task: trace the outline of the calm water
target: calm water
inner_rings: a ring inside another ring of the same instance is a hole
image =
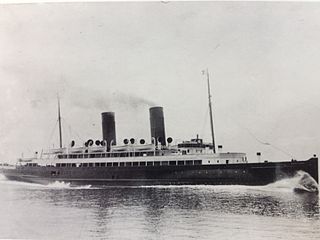
[[[96,188],[85,186],[74,188],[64,183],[56,183],[46,186],[9,181],[0,175],[0,238],[49,239],[171,239],[306,239],[320,239],[320,233],[319,196],[315,194],[298,194],[293,192],[294,180],[287,180],[262,187],[230,186],[185,186],[181,187],[168,186],[148,187]]]

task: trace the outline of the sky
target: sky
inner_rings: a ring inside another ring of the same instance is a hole
[[[0,5],[0,87],[2,91],[0,105],[0,160],[14,162],[18,157],[31,155],[36,151],[58,145],[57,114],[57,93],[61,100],[64,145],[68,145],[74,138],[78,146],[88,139],[102,139],[101,112],[108,111],[115,112],[118,144],[125,138],[143,138],[150,142],[149,107],[160,106],[164,107],[166,134],[176,141],[188,140],[198,135],[207,141],[211,140],[209,120],[206,79],[201,70],[208,69],[210,74],[216,143],[223,146],[225,151],[246,152],[250,161],[256,161],[256,152],[262,152],[262,159],[273,160],[307,159],[314,154],[320,154],[320,81],[320,3],[312,2],[159,2],[122,3],[111,2],[107,3],[67,3],[15,4]]]

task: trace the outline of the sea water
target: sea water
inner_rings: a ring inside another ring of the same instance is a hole
[[[67,183],[59,182],[47,185],[43,185],[10,181],[0,174],[0,239],[140,239],[217,239],[221,240],[226,239],[320,239],[319,195],[314,193],[298,193],[294,191],[299,181],[298,177],[287,179],[265,186],[162,186],[128,187],[94,187],[89,185],[74,187]]]

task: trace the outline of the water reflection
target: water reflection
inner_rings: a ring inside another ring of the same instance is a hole
[[[282,218],[297,220],[306,219],[319,220],[319,197],[315,194],[297,194],[293,192],[266,192],[257,190],[207,187],[178,187],[160,188],[110,188],[90,190],[66,190],[54,192],[50,191],[49,195],[41,195],[52,199],[52,204],[59,202],[62,206],[83,209],[90,212],[94,227],[88,225],[88,229],[95,229],[91,237],[98,235],[122,236],[119,232],[125,232],[135,239],[142,238],[146,235],[156,239],[161,239],[165,236],[180,239],[189,239],[203,237],[208,228],[213,228],[220,231],[223,236],[225,230],[219,226],[229,224],[240,229],[245,226],[233,216],[243,216],[239,219],[250,222],[251,216],[258,216]],[[257,229],[262,232],[264,227],[269,225],[265,224]]]
[[[134,188],[130,187],[75,190],[71,189],[61,190],[39,190],[40,194],[36,195],[48,199],[52,204],[80,208],[95,209],[99,218],[107,218],[112,209],[127,208],[133,208],[145,211],[145,215],[151,219],[160,218],[164,211],[171,211],[169,210],[182,211],[184,210],[201,212],[204,211],[212,211],[216,213],[237,214],[252,214],[266,216],[277,216],[298,218],[303,216],[311,218],[314,217],[319,218],[319,195],[310,193],[278,192],[268,192],[256,190],[242,188],[237,190],[237,186],[232,187],[213,187],[202,186],[198,187],[138,187]]]
[[[16,183],[11,185],[2,184],[2,190],[4,194],[0,196],[1,203],[12,202],[12,209],[1,208],[7,213],[8,219],[1,222],[6,228],[0,228],[6,235],[0,233],[0,237],[13,238],[23,237],[36,238],[44,237],[61,231],[61,238],[94,239],[208,239],[216,238],[223,239],[233,238],[236,232],[238,239],[248,239],[248,232],[253,234],[251,239],[256,239],[256,233],[262,239],[278,238],[285,239],[296,236],[300,238],[311,239],[315,236],[320,236],[319,223],[319,195],[310,193],[296,194],[293,189],[268,187],[224,186],[188,186],[172,187],[168,186],[146,187],[107,187],[98,189],[78,188],[50,188]],[[7,228],[16,222],[18,218],[22,220],[15,231],[16,235],[12,235],[13,231]],[[36,231],[31,231],[28,222],[34,222],[40,226]]]

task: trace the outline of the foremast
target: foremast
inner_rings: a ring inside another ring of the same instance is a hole
[[[213,122],[212,105],[211,99],[212,97],[210,87],[210,82],[208,69],[206,69],[207,80],[208,92],[209,111],[210,119],[211,133],[213,149],[213,153],[216,153],[215,144],[214,129]]]

